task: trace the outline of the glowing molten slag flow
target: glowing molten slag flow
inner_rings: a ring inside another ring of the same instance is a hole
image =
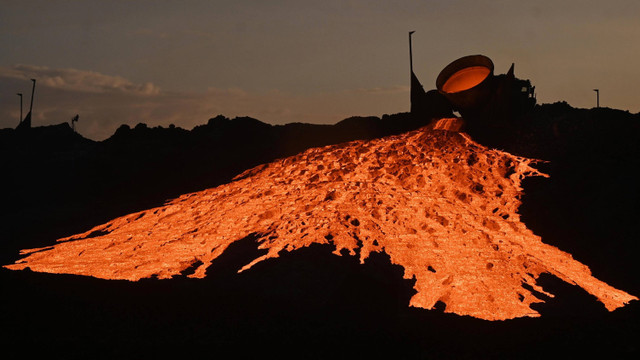
[[[448,78],[443,87],[443,91],[447,93],[455,93],[470,89],[481,83],[490,73],[490,69],[483,66],[471,66],[458,71]]]
[[[85,233],[62,239],[55,246],[21,251],[28,257],[6,267],[14,270],[29,268],[34,271],[84,275],[107,279],[137,280],[154,276],[164,279],[178,275],[193,266],[200,264],[190,277],[201,278],[216,267],[211,264],[230,244],[251,234],[260,234],[259,247],[268,251],[239,270],[249,270],[254,264],[315,243],[332,245],[337,256],[344,250],[364,262],[371,252],[385,252],[393,263],[403,266],[405,279],[414,279],[416,292],[409,305],[430,309],[439,301],[446,304],[446,312],[492,320],[539,315],[529,305],[540,301],[536,292],[548,294],[536,282],[541,273],[550,273],[569,283],[579,285],[596,297],[611,311],[636,298],[593,277],[588,267],[576,261],[567,253],[544,243],[521,222],[518,213],[521,180],[526,176],[545,176],[530,166],[533,161],[479,145],[463,134],[424,128],[409,133],[370,141],[358,141],[314,149],[249,170],[228,184],[179,197],[163,206],[118,218]]]

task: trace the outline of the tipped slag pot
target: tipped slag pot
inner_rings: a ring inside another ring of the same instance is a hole
[[[476,112],[485,107],[490,100],[494,91],[494,65],[490,58],[483,55],[471,55],[457,59],[445,67],[438,76],[436,82],[437,90],[447,98],[455,109],[461,112]]]

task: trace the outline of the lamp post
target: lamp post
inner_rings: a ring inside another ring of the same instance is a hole
[[[411,38],[412,34],[416,31],[410,31],[409,34],[409,41],[410,59],[410,69],[411,73],[413,73],[412,60],[412,40]]]
[[[593,89],[593,91],[595,91],[597,95],[597,108],[599,108],[599,89]]]

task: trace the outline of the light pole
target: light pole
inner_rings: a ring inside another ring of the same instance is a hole
[[[595,91],[597,95],[597,108],[599,108],[599,89],[593,89],[593,91]]]
[[[410,31],[409,34],[409,41],[410,59],[410,69],[411,73],[413,73],[412,60],[412,40],[411,38],[412,34],[416,31]]]
[[[21,93],[17,93],[17,94],[20,98],[20,111],[19,124],[22,120],[22,111],[23,107],[22,100],[22,96],[23,94]]]

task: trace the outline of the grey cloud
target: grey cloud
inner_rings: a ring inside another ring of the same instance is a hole
[[[27,110],[31,87],[30,78],[38,78],[34,102],[33,125],[40,126],[68,122],[76,113],[81,116],[76,128],[84,136],[98,141],[110,137],[121,124],[133,126],[142,121],[150,126],[166,126],[173,124],[188,129],[207,122],[209,118],[222,114],[229,117],[250,116],[272,124],[281,124],[293,122],[320,123],[333,123],[354,115],[379,115],[408,110],[408,88],[403,86],[366,89],[359,89],[303,95],[279,91],[249,92],[238,88],[222,89],[212,87],[203,92],[170,92],[161,90],[152,84],[137,84],[121,77],[74,69],[58,69],[29,65],[18,65],[10,67],[0,67],[0,128],[16,127],[19,116],[19,104],[16,92],[24,93],[25,115]]]
[[[33,78],[38,79],[38,84],[57,89],[85,92],[101,93],[114,92],[119,92],[127,94],[148,95],[156,95],[160,93],[160,89],[151,83],[139,84],[135,84],[123,77],[107,75],[91,71],[72,69],[56,69],[43,66],[26,65],[20,64],[9,67],[0,67],[0,78],[5,78],[22,79],[27,80]]]

